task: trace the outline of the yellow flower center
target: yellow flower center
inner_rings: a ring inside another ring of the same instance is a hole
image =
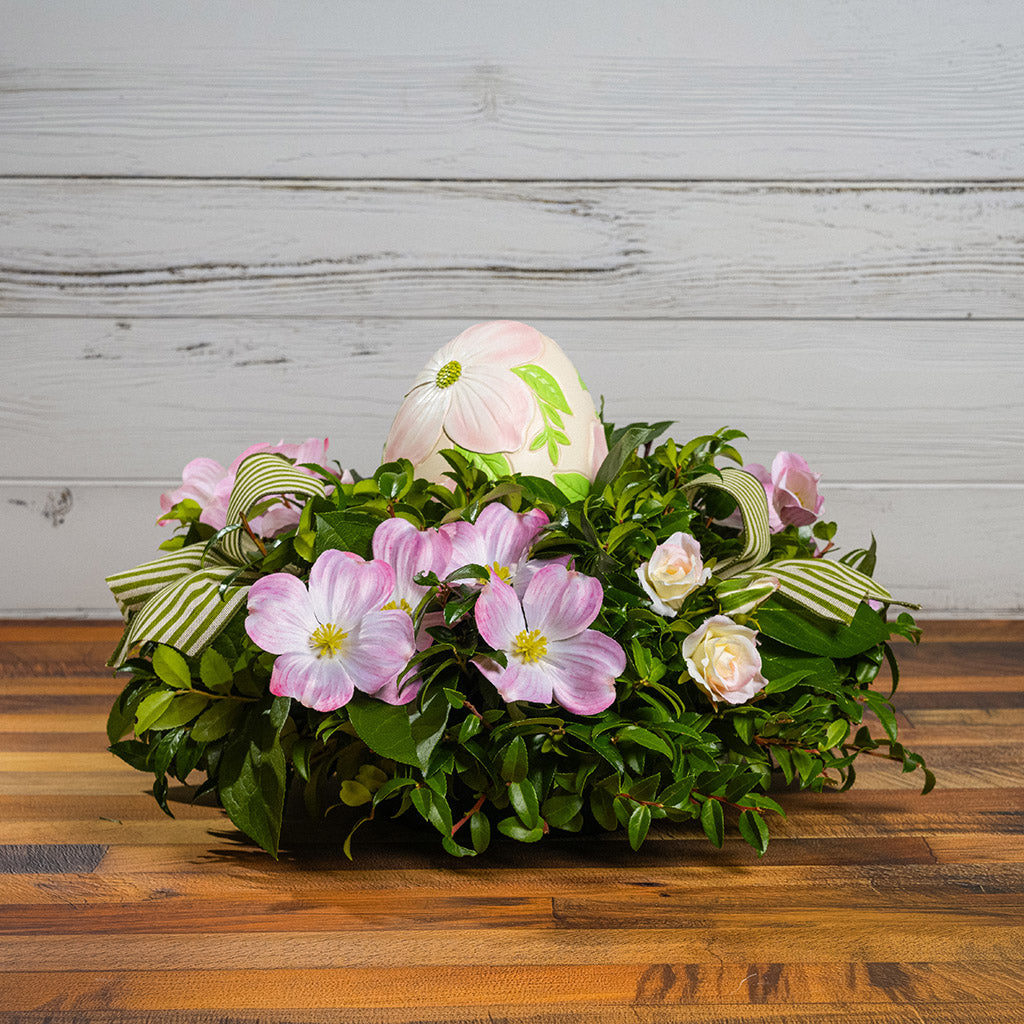
[[[332,624],[321,624],[310,637],[309,645],[318,658],[325,657],[332,658],[339,653],[348,634]]]
[[[413,614],[413,609],[405,598],[403,598],[397,602],[393,600],[384,605],[382,610],[400,610],[405,612],[411,617]]]
[[[448,388],[460,378],[462,371],[461,365],[458,361],[452,360],[441,367],[436,376],[435,381],[436,386],[441,389]]]
[[[537,661],[547,653],[547,639],[541,633],[539,629],[529,631],[523,630],[514,638],[512,646],[512,652],[521,662],[529,664]]]
[[[500,564],[495,560],[488,568],[491,578],[497,578],[508,584],[511,580],[511,570],[506,566]]]

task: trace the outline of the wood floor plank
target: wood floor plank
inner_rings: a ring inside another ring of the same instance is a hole
[[[823,1004],[689,1006],[628,1003],[586,1007],[584,1017],[579,1004],[549,1003],[542,1007],[532,1004],[489,1003],[486,1008],[461,1006],[359,1007],[302,1009],[291,1006],[257,1010],[235,1009],[230,1011],[176,1010],[161,1011],[43,1010],[0,1015],[0,1024],[284,1024],[468,1024],[579,1024],[582,1018],[589,1024],[678,1024],[683,1019],[689,1024],[817,1024],[965,1024],[1021,1024],[1020,1006],[1016,1000],[1003,1003],[959,1003],[914,1005],[891,1002],[834,1006]]]
[[[306,1008],[378,1008],[443,1003],[447,1006],[478,1006],[482,990],[495,1002],[528,1003],[540,1007],[553,1003],[651,1005],[786,1005],[793,1002],[955,1004],[964,1006],[1021,999],[1024,989],[1020,966],[985,962],[966,965],[885,961],[836,971],[835,965],[759,963],[709,965],[680,962],[645,965],[481,965],[472,970],[390,966],[387,992],[375,985],[376,968],[296,970],[193,970],[184,985],[177,971],[61,972],[12,972],[8,979],[8,1007],[17,1010],[72,1005],[84,1009],[244,1009],[289,1003]]]
[[[1019,1001],[996,1003],[901,1004],[892,1001],[836,1006],[823,1003],[688,1006],[627,1003],[587,1006],[583,1017],[580,1004],[550,1003],[544,1006],[488,1002],[486,1008],[459,1006],[357,1007],[303,1009],[292,1005],[260,1010],[233,1009],[229,1012],[218,1010],[48,1010],[7,1013],[0,1011],[0,1024],[500,1024],[579,1024],[582,1018],[589,1024],[680,1024],[681,1019],[690,1024],[836,1024],[992,1024],[1021,1024]]]
[[[860,758],[857,785],[846,794],[772,790],[789,815],[771,818],[773,841],[762,859],[740,840],[730,815],[723,849],[714,850],[695,823],[659,826],[638,853],[619,835],[563,836],[530,847],[499,837],[484,857],[457,863],[410,820],[383,821],[359,832],[350,862],[341,852],[346,816],[315,832],[302,818],[288,819],[279,861],[259,851],[214,805],[189,803],[195,786],[172,786],[169,819],[148,793],[151,780],[109,755],[103,723],[118,682],[97,662],[116,626],[0,622],[0,1024],[404,1024],[692,1022],[735,1024],[1021,1024],[1024,1019],[1024,630],[1013,624],[944,624],[921,650],[900,646],[906,672],[896,699],[903,740],[926,755],[940,782],[931,796],[919,796],[920,778],[880,758]]]

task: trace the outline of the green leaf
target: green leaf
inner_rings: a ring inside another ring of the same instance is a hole
[[[134,730],[137,736],[145,733],[159,718],[169,705],[175,694],[173,690],[161,690],[150,694],[142,700],[136,712]]]
[[[849,723],[844,719],[837,719],[831,723],[827,730],[826,735],[820,749],[829,750],[838,747],[847,737],[849,730]]]
[[[499,773],[502,779],[510,783],[520,782],[527,777],[528,769],[528,753],[524,740],[517,735],[505,749],[502,755]]]
[[[864,692],[864,699],[870,709],[875,713],[891,741],[895,742],[897,738],[897,721],[894,711],[883,695],[869,690]]]
[[[539,841],[543,836],[543,830],[541,826],[530,829],[523,827],[516,818],[511,816],[503,819],[498,823],[498,829],[505,835],[518,841],[530,843]]]
[[[769,831],[766,823],[758,812],[751,810],[744,810],[741,814],[739,820],[739,830],[745,841],[761,856],[765,853],[769,842]]]
[[[593,484],[593,492],[599,495],[610,482],[615,478],[626,463],[632,456],[640,444],[645,443],[650,439],[650,431],[647,427],[633,426],[627,428],[621,437],[612,448],[599,469]]]
[[[483,453],[471,452],[453,443],[452,448],[465,458],[470,465],[482,471],[490,479],[496,479],[503,477],[510,476],[512,472],[506,456],[501,453]]]
[[[411,790],[410,795],[411,802],[418,812],[438,830],[444,837],[451,838],[452,822],[451,811],[446,800],[428,786],[424,786]]]
[[[646,837],[651,823],[651,808],[645,804],[636,806],[628,821],[628,835],[630,844],[634,852],[638,850]]]
[[[191,674],[185,659],[178,651],[166,645],[158,644],[153,655],[153,668],[156,674],[164,683],[177,689],[187,689],[191,687]]]
[[[537,828],[541,823],[539,803],[536,791],[529,779],[523,779],[522,781],[509,783],[508,792],[511,803],[519,818],[527,829]]]
[[[176,728],[189,722],[206,709],[210,699],[201,693],[191,692],[184,692],[175,696],[172,701],[156,721],[149,727],[155,731]]]
[[[568,497],[558,486],[545,478],[529,475],[518,475],[517,479],[535,498],[560,508],[565,505]],[[557,476],[574,474],[555,474]]]
[[[829,658],[849,658],[886,641],[890,632],[883,619],[865,603],[860,604],[852,622],[846,625],[810,615],[791,603],[776,597],[760,608],[757,614],[757,621],[760,632],[790,647]]]
[[[443,690],[437,690],[426,699],[421,709],[413,711],[408,715],[410,734],[416,752],[417,764],[423,771],[427,770],[433,752],[446,728],[451,706]],[[415,709],[415,704],[408,706]],[[369,744],[373,750],[378,749]]]
[[[701,811],[700,819],[703,830],[713,845],[720,849],[724,842],[724,811],[720,801],[708,798],[704,801]]]
[[[242,704],[234,700],[217,700],[200,716],[192,728],[191,733],[193,740],[200,743],[207,743],[221,738],[227,734],[231,729],[242,709]]]
[[[559,472],[553,474],[554,482],[559,489],[564,494],[566,502],[571,503],[586,498],[591,490],[591,483],[585,476],[576,472]]]
[[[458,734],[458,743],[464,744],[483,729],[481,720],[476,716],[471,714],[464,719],[460,726]]]
[[[368,747],[379,755],[402,763],[419,767],[420,762],[412,733],[408,705],[391,705],[357,692],[347,706],[350,721],[358,736]]]
[[[522,379],[534,392],[541,401],[560,411],[571,415],[571,410],[559,384],[553,376],[546,370],[536,364],[523,364],[516,367],[511,367],[511,371]]]
[[[115,743],[131,730],[139,704],[148,694],[159,687],[159,683],[151,677],[140,676],[133,679],[113,704],[109,714],[106,728],[109,741]]]
[[[321,513],[316,516],[316,541],[314,552],[317,559],[326,550],[334,549],[353,552],[367,559],[372,558],[372,537],[376,527],[382,522],[379,518],[362,512],[343,510],[344,511]]]
[[[211,647],[204,650],[200,663],[200,678],[204,686],[213,692],[223,693],[230,690],[233,679],[233,674],[230,664],[223,655]]]
[[[245,723],[225,746],[219,762],[218,791],[222,804],[235,825],[273,856],[277,857],[285,791],[286,763],[279,736],[291,702],[286,698],[277,698],[268,704],[250,706]]]
[[[618,822],[615,814],[613,798],[607,789],[602,786],[596,786],[591,790],[590,801],[590,809],[596,821],[607,831],[614,831],[618,826]]]
[[[664,755],[671,760],[673,756],[673,750],[665,740],[646,729],[632,724],[619,730],[616,737],[617,741],[627,740]]]
[[[583,800],[581,796],[573,794],[560,794],[548,798],[542,805],[541,814],[551,827],[562,827],[576,817],[583,808]]]
[[[372,795],[369,789],[361,783],[355,780],[343,780],[340,787],[340,799],[345,805],[354,807],[363,805],[372,801]]]
[[[481,810],[470,817],[469,824],[472,846],[479,853],[483,853],[489,846],[491,834],[490,823],[486,815]]]

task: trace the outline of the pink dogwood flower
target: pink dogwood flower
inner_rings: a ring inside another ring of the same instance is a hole
[[[573,713],[590,716],[608,708],[615,700],[615,680],[625,670],[626,656],[617,641],[590,627],[601,607],[604,592],[599,581],[559,565],[547,565],[534,575],[521,602],[512,587],[497,577],[485,586],[474,608],[478,632],[491,647],[506,654],[507,666],[503,668],[491,659],[477,658],[474,663],[507,702],[521,700],[545,704],[556,702]]]
[[[399,608],[411,616],[421,600],[430,588],[414,582],[414,577],[419,573],[433,572],[442,577],[451,559],[452,545],[448,536],[436,529],[421,530],[407,520],[397,517],[384,520],[375,530],[372,539],[373,557],[392,566],[395,574],[395,589],[389,607]]]
[[[328,439],[311,438],[300,444],[279,443],[275,445],[264,443],[253,445],[238,456],[226,470],[219,462],[209,458],[198,458],[185,465],[182,476],[182,487],[160,496],[161,510],[165,515],[180,501],[190,499],[199,504],[202,510],[199,521],[218,531],[225,526],[229,500],[240,465],[247,456],[260,452],[267,452],[281,454],[291,459],[300,467],[305,463],[326,464]],[[262,515],[251,520],[250,525],[259,536],[270,537],[298,524],[300,509],[279,503]],[[351,475],[347,470],[342,477],[343,482],[353,482]],[[160,519],[161,525],[170,520]]]
[[[488,569],[491,579],[499,579],[514,586],[520,595],[537,569],[555,560],[564,565],[568,558],[546,561],[528,560],[527,555],[534,541],[549,519],[543,511],[535,509],[523,514],[515,513],[499,502],[493,502],[481,511],[475,522],[458,521],[440,526],[440,533],[449,539],[451,546],[451,557],[445,572],[451,572],[468,564],[478,564]]]
[[[417,377],[392,426],[385,448],[385,462],[405,457],[417,465],[436,449],[442,435],[467,450],[487,453],[518,450],[526,442],[526,433],[536,408],[536,401],[528,386],[510,369],[539,359],[544,347],[543,336],[531,326],[511,321],[496,321],[472,326],[437,351]]]
[[[262,649],[276,655],[269,689],[276,695],[292,697],[316,711],[332,711],[348,703],[356,689],[390,703],[403,703],[412,698],[398,692],[396,679],[415,652],[412,619],[404,611],[384,608],[395,590],[394,570],[383,561],[366,561],[350,552],[326,550],[311,568],[308,587],[292,574],[278,573],[259,578],[250,589],[245,627],[249,637]]]

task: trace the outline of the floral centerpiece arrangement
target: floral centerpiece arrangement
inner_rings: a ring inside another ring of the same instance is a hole
[[[899,677],[890,638],[920,636],[909,613],[891,616],[892,594],[873,580],[875,544],[835,556],[835,524],[823,521],[819,478],[797,454],[781,451],[770,467],[742,466],[735,429],[683,441],[659,439],[670,424],[603,424],[571,363],[552,341],[526,325],[498,322],[473,326],[438,352],[414,383],[394,422],[381,467],[363,479],[328,461],[327,440],[251,447],[227,468],[205,457],[188,463],[180,489],[163,496],[161,522],[179,524],[162,557],[107,579],[127,622],[111,665],[130,676],[108,719],[112,752],[155,778],[154,796],[167,813],[168,781],[206,773],[196,795],[212,791],[239,829],[276,856],[289,793],[318,821],[346,807],[365,809],[343,845],[347,855],[355,827],[382,815],[417,815],[455,857],[483,853],[495,830],[526,843],[560,831],[624,829],[636,850],[653,822],[696,820],[716,847],[733,827],[759,854],[766,850],[779,782],[817,790],[850,788],[859,755],[883,756],[935,783],[921,757],[900,745],[890,699]],[[888,689],[874,686],[885,663],[890,668]]]

